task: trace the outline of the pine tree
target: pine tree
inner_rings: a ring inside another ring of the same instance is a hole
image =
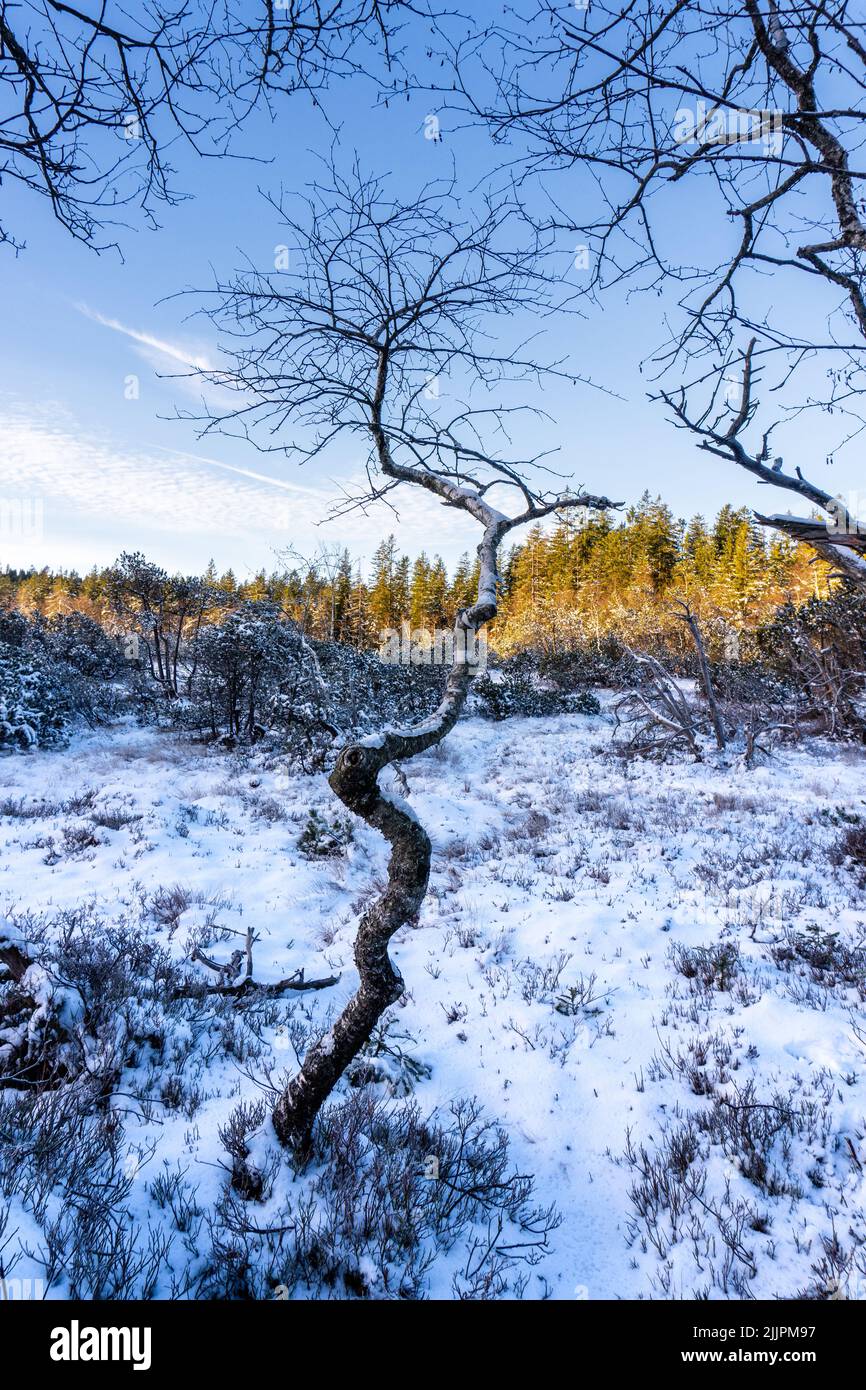
[[[473,565],[468,554],[464,552],[459,561],[448,593],[449,613],[449,621],[453,622],[459,610],[469,606],[474,602],[477,591],[477,563]]]
[[[396,620],[395,599],[395,577],[398,565],[397,547],[395,537],[392,533],[387,539],[380,543],[373,555],[371,582],[369,594],[369,621],[379,633],[393,626]]]
[[[408,556],[401,556],[395,567],[392,590],[391,612],[392,616],[391,625],[396,626],[408,618],[410,603],[410,562]]]
[[[350,610],[353,584],[351,556],[348,549],[344,549],[340,556],[334,581],[333,609],[334,619],[334,630],[333,635],[337,640],[344,641],[350,640],[348,633],[350,625]]]
[[[430,565],[426,555],[423,551],[414,563],[411,574],[409,600],[409,618],[413,629],[422,629],[430,626],[429,615],[430,599],[429,595],[430,573]]]
[[[429,626],[434,629],[448,626],[449,620],[449,586],[447,572],[442,557],[436,556],[430,570],[428,588],[428,600]]]

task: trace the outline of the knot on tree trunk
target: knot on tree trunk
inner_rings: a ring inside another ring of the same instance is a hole
[[[356,744],[343,749],[329,778],[329,785],[346,807],[365,819],[381,793],[377,781],[378,774],[386,761],[382,749],[360,744]]]

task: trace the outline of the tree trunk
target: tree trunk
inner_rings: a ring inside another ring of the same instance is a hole
[[[392,845],[387,888],[361,919],[353,952],[360,980],[358,990],[327,1035],[307,1054],[300,1072],[280,1098],[273,1114],[274,1128],[281,1142],[300,1151],[306,1147],[316,1115],[350,1062],[366,1044],[383,1012],[403,994],[404,981],[388,956],[388,943],[397,930],[416,918],[427,890],[431,851],[430,838],[413,816],[383,795],[377,780],[381,764],[380,750],[355,745],[342,752],[329,784],[346,806],[380,831]]]
[[[161,637],[159,628],[155,622],[153,625],[153,636],[156,661],[157,676],[160,683],[165,686],[165,676],[162,657]]]
[[[687,604],[682,604],[683,611],[680,616],[690,631],[697,653],[702,684],[709,711],[718,749],[724,750],[727,742],[723,722],[717,701],[707,656],[697,619]]]

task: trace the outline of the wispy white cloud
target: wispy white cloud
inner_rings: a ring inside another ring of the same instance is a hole
[[[152,445],[151,447],[161,453],[180,459],[191,461],[209,466],[300,495],[311,496],[321,500],[322,494],[321,489],[305,487],[289,482],[246,468],[231,464],[199,454],[193,454],[186,451],[170,449],[160,445]]]
[[[44,496],[49,512],[72,512],[81,520],[115,521],[122,527],[155,530],[178,534],[210,534],[229,536],[289,534],[298,525],[315,524],[323,500],[321,493],[229,467],[234,477],[224,477],[225,468],[211,460],[180,453],[119,450],[106,443],[84,438],[46,422],[32,422],[17,416],[0,416],[4,445],[0,460],[0,488],[7,495]]]
[[[399,532],[399,545],[411,553],[440,551],[450,560],[477,541],[477,529],[468,517],[450,513],[447,530],[434,500],[411,489],[394,498],[400,518],[382,504],[327,522],[334,501],[360,490],[362,474],[304,485],[203,454],[171,450],[156,444],[131,448],[83,435],[69,415],[51,408],[0,407],[0,499],[39,499],[45,514],[42,544],[0,542],[3,563],[80,564],[90,536],[102,552],[108,532],[116,549],[146,548],[159,536],[162,554],[171,553],[178,568],[197,568],[194,556],[214,554],[219,563],[267,564],[275,551],[292,546],[309,555],[322,543],[347,545],[354,554],[367,556],[387,531]]]
[[[123,335],[132,340],[142,348],[149,361],[152,353],[195,370],[211,372],[217,369],[206,352],[196,350],[185,345],[174,343],[150,333],[129,327],[115,318],[107,316],[83,303],[78,303],[75,307],[82,315],[106,328]]]
[[[230,372],[217,364],[215,350],[199,342],[174,341],[150,332],[130,327],[116,318],[105,314],[84,303],[74,305],[78,312],[91,321],[130,340],[136,353],[164,381],[163,390],[179,393],[219,412],[237,406],[243,387]]]

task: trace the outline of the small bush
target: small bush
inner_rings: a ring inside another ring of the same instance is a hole
[[[866,824],[854,824],[847,827],[829,853],[830,863],[847,868],[854,876],[860,887],[866,887]]]
[[[69,692],[63,689],[61,674],[44,653],[0,642],[0,749],[27,750],[40,745],[55,743],[64,738],[72,713]]]
[[[309,644],[315,650],[327,694],[328,717],[343,736],[360,736],[378,730],[385,724],[410,724],[431,714],[441,699],[448,673],[446,667],[429,665],[413,666],[394,665],[382,661],[377,652],[367,651],[335,642],[314,641]]]
[[[840,739],[866,741],[866,593],[862,588],[842,584],[826,599],[813,598],[798,608],[789,603],[780,608],[770,623],[756,634],[756,644],[763,659],[795,693],[794,712],[800,725]]]
[[[641,675],[628,648],[614,634],[608,634],[597,643],[555,653],[540,653],[534,660],[540,678],[551,687],[564,693],[575,693],[594,687],[620,688],[627,684],[634,684]],[[520,653],[521,658],[528,654]]]
[[[345,817],[336,817],[329,821],[313,808],[309,811],[304,828],[297,842],[299,851],[305,858],[312,859],[337,857],[345,853],[346,847],[353,842],[354,833],[351,821]]]
[[[521,1296],[529,1269],[547,1254],[549,1237],[560,1221],[554,1209],[533,1206],[533,1179],[510,1169],[507,1137],[482,1112],[477,1100],[453,1101],[445,1113],[424,1117],[415,1101],[385,1102],[365,1087],[324,1111],[317,1126],[310,1166],[265,1219],[229,1186],[210,1224],[212,1249],[198,1296],[221,1298],[418,1299],[427,1296],[438,1256],[449,1256],[453,1298],[474,1300]],[[248,1109],[240,1123],[225,1133],[233,1151],[243,1145],[256,1117]]]
[[[178,714],[209,730],[212,737],[222,736],[228,741],[258,742],[272,729],[299,738],[325,726],[323,711],[325,692],[315,655],[296,624],[287,619],[278,605],[271,602],[245,602],[218,623],[210,624],[200,634],[196,648],[197,664],[190,707],[179,705]]]
[[[365,1048],[350,1066],[346,1076],[353,1087],[379,1083],[385,1086],[389,1095],[402,1097],[411,1094],[418,1082],[430,1078],[433,1068],[407,1049],[407,1045],[414,1046],[416,1041],[410,1034],[399,1028],[393,1015],[388,1015],[378,1024]]]
[[[0,750],[26,750],[63,741],[77,720],[94,724],[119,712],[132,692],[124,686],[124,664],[115,644],[94,621],[78,613],[46,621],[37,615],[32,620],[17,612],[0,613]]]
[[[848,944],[837,933],[823,932],[815,927],[804,932],[787,931],[781,940],[771,947],[771,957],[779,968],[788,971],[804,966],[813,983],[830,987],[839,985],[856,987],[866,998],[866,949],[862,945],[854,946]]]
[[[690,948],[678,943],[671,948],[671,957],[678,972],[694,983],[695,988],[706,991],[716,990],[726,992],[730,990],[740,970],[740,960],[739,949],[735,943],[729,942],[707,947]]]
[[[533,668],[534,662],[526,662],[526,653],[520,658],[512,658],[498,669],[496,675],[486,674],[478,677],[473,684],[472,691],[476,710],[482,717],[497,721],[518,717],[542,717],[563,714],[599,714],[600,706],[595,696],[587,689],[570,692],[546,686]]]

